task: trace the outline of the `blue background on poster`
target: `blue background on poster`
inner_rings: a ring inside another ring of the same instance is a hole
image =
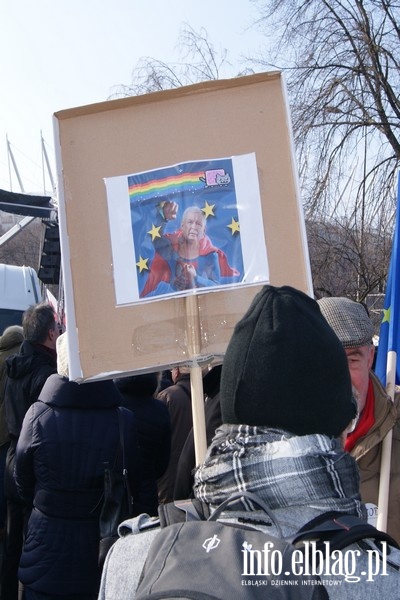
[[[185,163],[165,168],[128,176],[128,184],[131,192],[130,199],[132,227],[136,261],[145,259],[149,268],[154,255],[154,247],[150,232],[154,226],[161,224],[157,206],[164,201],[176,202],[180,208],[176,219],[163,223],[163,233],[171,233],[179,229],[184,210],[192,205],[205,210],[206,217],[206,235],[210,238],[212,243],[226,254],[229,265],[240,272],[234,281],[241,281],[244,273],[240,233],[235,226],[231,227],[232,223],[239,223],[233,168],[231,159],[219,159],[215,160]],[[146,282],[149,269],[137,270],[139,293],[141,293]],[[201,181],[197,181],[197,173],[205,174]]]

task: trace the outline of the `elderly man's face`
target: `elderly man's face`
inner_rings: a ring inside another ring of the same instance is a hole
[[[195,241],[200,240],[204,236],[205,228],[204,220],[200,214],[196,212],[188,212],[182,222],[181,227],[184,237],[189,241]]]
[[[348,362],[352,385],[356,388],[358,395],[357,400],[360,414],[365,405],[369,383],[369,372],[372,366],[374,357],[374,346],[371,345],[352,348],[346,348],[345,351],[347,356]]]

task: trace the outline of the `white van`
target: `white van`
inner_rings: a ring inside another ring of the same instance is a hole
[[[8,325],[21,324],[23,312],[31,305],[41,302],[43,298],[41,285],[36,272],[32,267],[8,265],[0,263],[0,336]]]

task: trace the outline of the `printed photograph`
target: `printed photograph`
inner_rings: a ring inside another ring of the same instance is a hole
[[[255,154],[187,162],[148,171],[105,179],[106,184],[117,304],[163,299],[175,295],[184,296],[194,292],[199,293],[224,289],[237,285],[268,282],[269,274]]]
[[[205,288],[241,282],[243,276],[243,262],[232,160],[219,160],[207,162],[188,163],[151,172],[129,176],[128,180],[133,236],[137,260],[139,293],[140,298],[174,293],[197,288]]]

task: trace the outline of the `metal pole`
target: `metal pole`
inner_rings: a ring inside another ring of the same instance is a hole
[[[8,137],[7,136],[7,141],[8,155],[11,160],[16,175],[18,180],[21,192],[25,193],[24,186],[23,186],[15,160]]]

